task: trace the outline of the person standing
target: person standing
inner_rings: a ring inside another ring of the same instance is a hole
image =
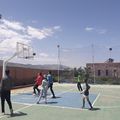
[[[13,115],[13,110],[11,100],[11,95],[12,81],[10,80],[12,80],[9,74],[10,74],[10,71],[8,70],[5,71],[6,76],[5,77],[1,79],[1,105],[2,113],[5,114],[5,99],[7,102],[10,110],[10,114]]]
[[[38,74],[36,80],[35,78],[35,83],[33,87],[33,94],[36,94],[36,89],[39,95],[40,91],[38,87],[42,84],[43,76],[41,72],[39,73]]]
[[[53,96],[52,97],[52,98],[56,98],[53,90],[53,77],[51,73],[51,71],[49,71],[47,76],[48,84],[48,89],[49,87]]]
[[[83,104],[82,108],[86,107],[85,106],[85,99],[86,99],[90,107],[90,111],[91,109],[92,111],[93,107],[89,99],[89,91],[90,87],[88,83],[88,81],[89,80],[85,79],[83,85],[83,91],[80,93],[83,94]]]

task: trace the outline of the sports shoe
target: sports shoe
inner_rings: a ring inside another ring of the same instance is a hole
[[[52,98],[56,98],[54,95]]]
[[[13,109],[10,109],[10,114],[12,117],[13,113]]]
[[[92,107],[90,108],[89,109],[89,110],[93,110],[93,107]]]
[[[39,101],[36,103],[39,104]]]
[[[2,112],[1,114],[2,116],[5,115],[5,112]]]

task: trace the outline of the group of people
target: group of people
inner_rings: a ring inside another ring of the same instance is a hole
[[[38,73],[37,77],[35,81],[35,83],[33,89],[33,93],[36,94],[36,90],[37,90],[39,97],[37,103],[39,103],[41,99],[41,97],[45,96],[44,97],[45,99],[45,103],[47,103],[47,90],[50,88],[51,91],[53,96],[52,97],[52,98],[56,98],[53,90],[53,77],[51,73],[51,71],[48,71],[50,72],[46,75],[42,75],[42,73]],[[1,111],[4,116],[5,112],[5,99],[7,102],[10,110],[10,114],[12,117],[13,113],[13,109],[11,99],[11,90],[13,85],[12,84],[12,78],[10,76],[10,72],[11,71],[7,70],[5,72],[5,77],[1,79],[0,88],[1,104]],[[41,85],[41,89],[37,88]]]
[[[92,111],[93,107],[89,99],[89,95],[90,85],[88,83],[88,79],[87,74],[84,79],[83,81],[82,78],[80,74],[78,74],[77,79],[77,87],[81,94],[83,94],[83,103],[82,108],[86,107],[85,106],[85,99],[86,99],[90,107],[90,111],[91,109]],[[83,82],[83,83],[82,84],[82,82]]]
[[[55,95],[54,91],[53,90],[53,77],[51,73],[51,71],[49,71],[47,75],[45,74],[43,75],[42,73],[38,73],[36,80],[35,78],[35,83],[33,87],[33,94],[37,94],[39,95],[39,97],[37,103],[38,105],[42,97],[45,98],[45,103],[47,103],[47,90],[50,88],[52,94],[52,98],[56,98]],[[40,85],[41,89],[39,89],[39,87]],[[37,93],[36,92],[37,89]]]
[[[47,103],[47,90],[50,88],[52,94],[52,98],[56,98],[56,97],[53,90],[53,77],[51,73],[51,71],[49,71],[47,75],[45,74],[43,75],[42,73],[38,73],[36,80],[35,78],[35,83],[33,89],[33,93],[36,94],[37,94],[36,91],[37,90],[39,97],[37,103],[39,104],[40,101],[43,96],[45,99],[45,103]],[[13,109],[11,101],[11,91],[12,85],[11,78],[9,74],[10,74],[10,71],[8,70],[5,71],[6,76],[5,77],[1,79],[0,87],[1,103],[1,109],[3,114],[5,114],[5,100],[7,101],[10,111],[10,115],[13,115]],[[90,85],[88,83],[88,78],[86,77],[83,84],[81,86],[81,77],[79,74],[77,80],[78,81],[77,84],[78,90],[79,90],[82,95],[83,93],[83,104],[82,108],[86,107],[85,106],[85,99],[86,99],[90,106],[90,109],[93,109],[93,107],[89,99],[89,93]],[[41,89],[39,89],[39,86],[41,86]]]

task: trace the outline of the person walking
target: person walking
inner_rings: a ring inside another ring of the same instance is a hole
[[[83,104],[82,108],[86,107],[85,106],[85,99],[86,99],[90,107],[90,111],[91,109],[92,111],[93,107],[89,99],[89,91],[90,87],[88,83],[88,81],[89,80],[85,79],[83,85],[83,91],[80,93],[83,94]]]
[[[9,74],[10,74],[10,71],[8,70],[5,71],[6,76],[5,77],[1,79],[1,110],[4,115],[5,113],[5,99],[7,101],[10,111],[10,115],[13,115],[13,110],[11,100],[11,92],[12,84],[12,80]]]
[[[43,76],[41,72],[39,73],[38,74],[36,80],[35,78],[35,83],[33,87],[33,94],[36,94],[36,89],[39,95],[40,92],[40,89],[38,87],[42,84]]]
[[[52,97],[52,98],[56,98],[53,90],[53,77],[51,73],[51,71],[49,71],[47,76],[48,84],[48,89],[49,87],[53,96]]]
[[[48,83],[46,75],[44,75],[44,79],[43,79],[41,87],[41,91],[37,102],[38,105],[42,97],[45,99],[45,103],[47,104],[47,93],[48,87]]]

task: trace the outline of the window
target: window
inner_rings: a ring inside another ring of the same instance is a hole
[[[101,70],[98,70],[98,76],[102,75],[101,74]]]
[[[117,77],[117,70],[115,68],[114,73],[114,77]]]
[[[108,70],[106,70],[106,76],[108,76]]]

